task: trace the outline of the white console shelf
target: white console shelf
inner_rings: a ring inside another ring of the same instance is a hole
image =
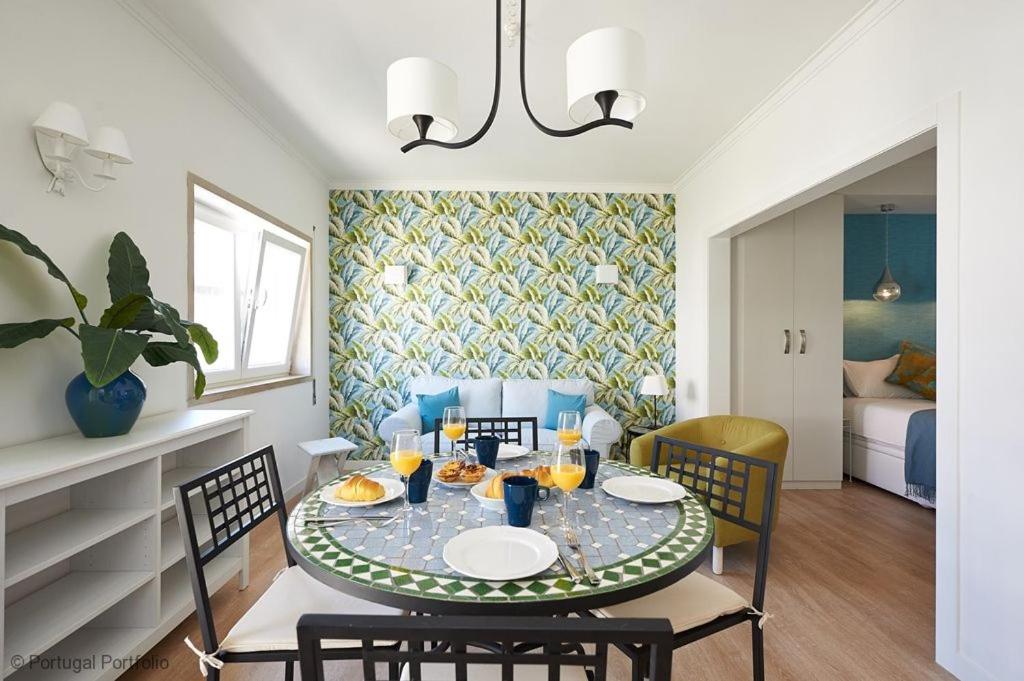
[[[89,440],[76,434],[0,449],[0,583],[4,590],[4,609],[0,627],[0,651],[5,679],[113,680],[127,668],[128,662],[100,664],[105,655],[122,661],[145,653],[195,609],[172,494],[172,488],[248,451],[246,432],[250,410],[186,410],[141,419],[127,436]],[[245,538],[206,566],[208,584],[211,594],[237,575],[242,588],[248,579],[249,547]],[[76,671],[62,666],[87,658],[96,661],[96,668]],[[16,669],[13,661],[35,658],[50,663]],[[201,543],[210,540],[207,522],[196,522]]]

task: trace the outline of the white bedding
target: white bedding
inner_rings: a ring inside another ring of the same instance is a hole
[[[902,452],[905,446],[906,435],[909,418],[914,412],[935,408],[935,402],[923,399],[863,398],[854,398],[843,399],[844,417],[851,419],[852,433],[869,440],[889,445]]]

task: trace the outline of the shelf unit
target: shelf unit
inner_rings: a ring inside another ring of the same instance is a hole
[[[72,435],[0,450],[0,565],[5,607],[0,626],[0,659],[4,660],[3,677],[19,681],[27,679],[110,680],[125,672],[134,656],[142,655],[195,609],[172,494],[173,487],[246,452],[249,411],[187,410],[140,420],[129,435],[95,441]],[[207,566],[207,583],[212,594],[237,576],[243,588],[248,576],[248,540],[242,540]],[[45,662],[16,670],[12,660],[36,657]],[[210,540],[206,518],[197,517],[201,542]],[[85,668],[75,669],[74,661],[89,660]]]

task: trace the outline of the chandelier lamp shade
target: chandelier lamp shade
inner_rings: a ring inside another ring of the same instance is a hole
[[[599,127],[614,126],[630,129],[647,104],[643,93],[646,68],[645,44],[642,36],[633,30],[616,27],[598,29],[582,36],[569,46],[566,54],[567,110],[568,118],[579,125],[569,128],[552,128],[539,121],[529,106],[526,81],[526,0],[520,0],[520,22],[514,26],[518,32],[520,89],[524,108],[531,122],[544,133],[556,137],[575,136]],[[479,141],[488,131],[496,116],[501,90],[502,35],[501,0],[495,0],[495,74],[492,101],[488,116],[476,133],[466,139],[453,141],[457,134],[458,83],[455,72],[439,62],[424,57],[408,57],[392,63],[387,72],[387,126],[392,135],[408,142],[400,148],[404,153],[421,146],[436,146],[448,149],[465,148]]]
[[[894,278],[891,272],[889,264],[889,215],[895,208],[895,204],[881,204],[881,211],[884,217],[885,258],[883,271],[875,286],[873,294],[874,299],[880,302],[894,302],[902,296],[902,287]]]

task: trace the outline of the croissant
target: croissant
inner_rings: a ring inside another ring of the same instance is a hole
[[[552,478],[549,466],[540,465],[533,469],[526,469],[521,471],[520,475],[536,479],[539,485],[545,487],[549,488],[554,486],[554,482]]]
[[[504,499],[504,494],[503,481],[514,474],[507,471],[504,471],[492,478],[485,493],[485,497],[493,499]]]
[[[356,474],[347,480],[335,490],[335,496],[345,501],[358,502],[373,501],[382,498],[385,494],[385,488],[379,483],[362,475]]]

